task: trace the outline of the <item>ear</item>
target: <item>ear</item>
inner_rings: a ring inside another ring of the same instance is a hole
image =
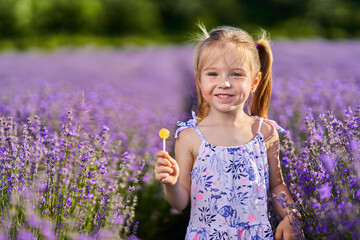
[[[255,76],[255,77],[251,86],[251,91],[252,93],[256,91],[257,87],[260,82],[262,76],[261,72],[258,72]]]

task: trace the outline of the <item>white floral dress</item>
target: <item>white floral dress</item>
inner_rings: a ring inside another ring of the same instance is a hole
[[[265,143],[260,133],[260,129],[264,120],[272,124],[282,131],[284,130],[273,121],[257,117],[253,117],[259,120],[259,128],[256,137],[244,145],[231,147],[223,147],[208,143],[196,125],[196,118],[193,112],[193,118],[187,122],[178,122],[178,129],[175,135],[175,138],[180,131],[189,127],[194,127],[202,140],[191,174],[191,213],[186,235],[184,239],[189,240],[248,239],[273,239],[273,233],[269,222],[268,205],[269,176],[268,171],[267,153]]]

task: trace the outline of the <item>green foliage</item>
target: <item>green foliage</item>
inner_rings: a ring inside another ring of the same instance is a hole
[[[41,37],[60,34],[74,35],[118,37],[133,35],[141,36],[147,38],[156,37],[160,35],[169,35],[176,36],[184,42],[191,32],[197,31],[196,22],[203,22],[209,29],[219,25],[233,25],[244,29],[252,33],[256,31],[261,27],[271,32],[273,37],[292,38],[324,37],[332,39],[345,38],[355,38],[360,37],[360,2],[356,0],[260,0],[256,1],[250,0],[224,0],[220,1],[214,0],[130,0],[39,0],[0,0],[0,25],[1,41],[8,39],[15,40],[20,38],[25,39],[29,37]]]
[[[81,10],[80,14],[81,32],[87,34],[103,34],[104,32],[104,22],[105,14],[101,0],[90,0],[84,1],[85,0],[81,1]]]
[[[106,32],[104,33],[108,34],[113,35],[125,33],[152,33],[158,29],[159,25],[159,15],[156,6],[147,0],[135,0],[131,1],[125,0],[101,0],[101,1],[105,15],[104,21]]]
[[[360,35],[359,29],[360,19],[360,6],[359,1],[350,0],[346,1],[338,0],[311,0],[307,1],[307,11],[304,15],[304,17],[315,24],[319,25],[322,31],[321,34],[328,38],[344,38],[356,36],[359,37]]]
[[[15,8],[17,1],[13,0],[1,0],[0,3],[0,33],[2,37],[12,37],[16,34],[17,30],[16,26],[15,9]]]
[[[69,34],[77,32],[80,30],[80,25],[81,1],[61,0],[31,0],[31,23],[35,30],[40,33],[69,33]]]

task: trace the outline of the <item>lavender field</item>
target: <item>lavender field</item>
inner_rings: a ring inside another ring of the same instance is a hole
[[[161,233],[164,239],[174,239],[158,224],[164,216],[163,209],[139,200],[153,188],[152,196],[164,205],[159,184],[154,181],[152,173],[155,152],[163,146],[157,134],[160,128],[167,127],[174,133],[177,119],[186,119],[195,101],[192,65],[192,46],[133,49],[95,49],[91,48],[61,49],[51,52],[32,51],[19,53],[5,52],[0,55],[0,127],[0,238],[35,239],[102,239],[106,237],[116,239],[156,239]],[[282,151],[283,170],[287,181],[296,201],[295,205],[303,215],[303,229],[308,239],[355,239],[360,237],[360,154],[359,150],[360,138],[359,126],[360,119],[360,42],[350,42],[303,41],[299,42],[274,42],[274,84],[269,116],[290,132],[284,136]],[[167,142],[168,149],[172,149],[173,143],[173,139]],[[151,209],[139,213],[138,209]]]

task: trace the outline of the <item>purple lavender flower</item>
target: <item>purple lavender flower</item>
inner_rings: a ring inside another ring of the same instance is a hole
[[[29,231],[22,229],[21,229],[18,235],[18,239],[21,240],[34,240],[36,239],[33,233]]]
[[[324,166],[326,171],[330,173],[334,170],[335,166],[335,164],[336,160],[331,157],[331,155],[327,154],[323,155],[321,155],[319,156],[319,160],[322,162]]]
[[[153,176],[149,173],[145,173],[143,177],[142,178],[142,182],[147,183],[149,183],[152,177]]]
[[[319,188],[318,187],[318,191],[320,195],[320,199],[323,200],[327,199],[332,196],[331,190],[331,186],[327,183],[326,183],[323,185]]]
[[[291,192],[295,194],[295,205],[301,212],[305,218],[304,223],[305,234],[310,237],[319,236],[329,239],[348,239],[348,236],[357,236],[360,231],[359,227],[355,227],[355,222],[351,219],[356,219],[360,210],[360,206],[357,195],[357,190],[360,189],[360,185],[358,181],[359,170],[358,165],[359,161],[355,150],[352,144],[360,140],[359,128],[355,129],[348,124],[356,118],[354,111],[347,109],[345,121],[343,121],[335,117],[333,113],[327,112],[319,116],[326,131],[320,131],[321,128],[320,123],[316,124],[316,119],[307,118],[307,125],[309,129],[309,136],[307,140],[303,142],[300,150],[297,154],[289,135],[285,135],[283,155],[290,160],[288,164],[284,166],[285,172],[285,177],[289,184]]]
[[[142,51],[122,50],[91,50],[57,51],[53,53],[8,53],[0,55],[1,75],[6,87],[0,88],[0,115],[0,151],[0,191],[6,193],[1,199],[10,199],[16,188],[22,196],[28,196],[24,189],[29,186],[40,185],[31,197],[31,205],[40,215],[53,221],[47,229],[39,229],[46,238],[55,239],[54,229],[60,229],[56,232],[61,239],[66,230],[75,232],[78,236],[95,237],[93,232],[87,230],[97,228],[97,234],[103,233],[102,228],[115,229],[125,238],[130,236],[137,193],[141,194],[139,180],[146,182],[152,175],[146,171],[154,164],[154,155],[161,145],[157,135],[158,128],[168,127],[173,133],[176,121],[184,117],[194,102],[192,94],[194,90],[192,63],[193,47],[146,49]],[[359,43],[354,41],[337,43],[314,41],[310,42],[275,42],[272,48],[275,56],[273,92],[269,116],[292,133],[292,139],[285,136],[282,148],[282,162],[284,166],[284,175],[298,208],[303,213],[306,236],[327,239],[345,239],[346,233],[355,239],[359,237],[359,183],[360,175],[359,126],[359,100],[360,86],[358,82],[360,72],[357,65],[360,60]],[[16,206],[7,205],[0,212],[0,218],[4,212]],[[104,193],[109,195],[110,203],[105,204]],[[331,186],[331,196],[325,186]],[[17,126],[24,126],[22,134]],[[75,222],[73,228],[66,221]],[[175,142],[169,139],[169,146]],[[93,210],[106,206],[100,211]],[[0,223],[10,220],[5,218]]]
[[[72,205],[72,199],[69,197],[66,202],[66,206],[69,207]]]

